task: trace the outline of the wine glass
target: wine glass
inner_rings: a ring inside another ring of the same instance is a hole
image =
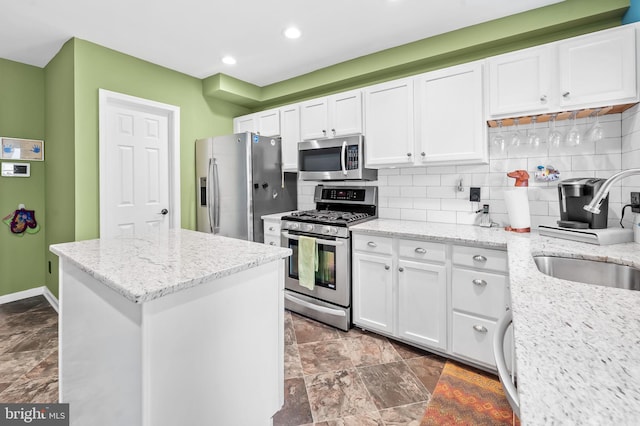
[[[538,117],[535,116],[531,117],[532,127],[528,135],[527,142],[530,145],[536,148],[539,147],[540,143],[541,143],[541,139],[539,135],[536,131],[536,126],[537,118]]]
[[[562,140],[562,136],[563,136],[561,132],[557,130],[556,126],[556,122],[557,114],[553,114],[550,119],[551,122],[549,135],[548,136],[548,140],[551,146],[555,147],[559,147]]]
[[[521,142],[521,138],[519,128],[519,120],[518,118],[514,118],[514,131],[511,135],[510,144],[511,146],[518,147],[519,146]]]
[[[571,117],[573,125],[569,131],[566,136],[566,142],[568,146],[577,146],[581,144],[582,140],[582,136],[577,126],[576,121],[577,111],[573,111]]]
[[[503,129],[503,123],[502,119],[497,121],[498,128],[498,132],[494,135],[492,140],[494,145],[499,148],[501,152],[504,152],[506,144],[506,141],[503,132],[502,127]]]
[[[588,137],[590,141],[595,142],[599,141],[603,139],[604,135],[603,129],[599,121],[599,114],[601,110],[599,107],[593,114],[595,114],[595,121],[593,125],[587,132]]]

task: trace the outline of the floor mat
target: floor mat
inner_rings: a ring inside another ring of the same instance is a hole
[[[521,424],[513,414],[499,381],[496,377],[478,370],[472,370],[468,367],[462,367],[448,360],[439,379],[420,426],[437,425],[467,425],[480,426]]]

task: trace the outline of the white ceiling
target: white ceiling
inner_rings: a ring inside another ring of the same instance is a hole
[[[227,0],[0,0],[0,57],[41,67],[45,66],[69,38],[77,37],[201,79],[220,72],[257,85],[263,86],[375,52],[457,29],[562,1],[556,0]],[[281,32],[289,25],[299,26],[303,36],[296,40],[285,39]],[[223,55],[233,55],[238,63],[230,67],[220,62]]]

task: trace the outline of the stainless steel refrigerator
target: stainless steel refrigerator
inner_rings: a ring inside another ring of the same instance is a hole
[[[197,140],[195,147],[196,161],[197,215],[197,230],[240,239],[263,242],[263,230],[262,215],[297,210],[297,174],[282,171],[281,143],[280,138],[266,137],[251,133],[240,133],[229,135]]]

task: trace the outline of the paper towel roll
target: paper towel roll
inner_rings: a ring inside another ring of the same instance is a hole
[[[528,187],[515,187],[504,192],[504,197],[510,223],[510,227],[514,229],[523,229],[530,228],[530,216],[528,196]]]

